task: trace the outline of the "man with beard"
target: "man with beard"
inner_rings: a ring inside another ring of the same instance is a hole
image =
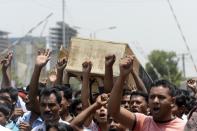
[[[120,108],[121,96],[122,92],[124,83],[127,77],[131,71],[133,67],[133,57],[131,56],[126,56],[126,57],[120,60],[120,75],[115,84],[112,90],[109,101],[108,109],[109,115],[110,115],[117,121],[131,130],[138,131],[182,131],[184,130],[185,122],[180,119],[173,116],[172,111],[172,107],[173,109],[175,98],[174,100],[175,91],[174,86],[169,82],[165,80],[160,80],[154,83],[153,84],[150,89],[149,100],[149,105],[152,116],[147,116],[143,114],[139,113],[134,113],[127,110],[121,107]]]
[[[58,122],[62,122],[68,124],[68,123],[62,120],[61,120],[59,112],[60,108],[61,99],[61,95],[59,91],[58,91],[54,88],[45,88],[41,91],[40,98],[40,108],[42,119],[43,117],[44,122],[43,124],[36,127],[31,131],[35,131],[40,130],[46,131],[46,127],[50,125],[54,125],[60,123]]]

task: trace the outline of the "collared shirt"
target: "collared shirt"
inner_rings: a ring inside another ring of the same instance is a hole
[[[32,129],[31,131],[46,131],[46,125],[44,121],[42,124]],[[61,118],[59,121],[60,122],[65,123],[65,124],[69,125],[71,124],[67,122],[62,120]]]
[[[21,108],[22,108],[23,112],[27,112],[27,110],[25,104],[25,103],[19,95],[18,98],[18,99],[16,103],[16,107]]]
[[[17,124],[15,123],[17,122],[11,121],[7,124],[6,125],[5,127],[13,131],[19,131],[19,128]]]
[[[18,119],[17,123],[19,126],[20,122],[25,122],[30,123],[31,111],[27,111],[29,112],[24,113],[24,115]],[[32,124],[32,129],[37,126],[41,125],[43,122],[44,121],[40,118],[42,117],[38,117]]]

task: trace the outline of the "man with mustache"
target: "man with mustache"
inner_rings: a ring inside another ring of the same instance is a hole
[[[45,88],[41,91],[40,98],[40,109],[41,115],[44,121],[44,123],[42,125],[35,127],[32,131],[42,130],[45,131],[47,126],[54,125],[63,122],[61,123],[65,123],[69,125],[70,124],[66,122],[62,120],[61,120],[59,112],[60,108],[61,99],[61,95],[59,91],[57,89],[53,88]]]
[[[121,95],[123,90],[123,86],[126,79],[130,72],[131,72],[133,64],[133,60],[132,56],[128,56],[124,58],[120,61],[119,69],[120,67],[120,75],[115,84],[112,90],[109,101],[108,109],[109,115],[110,115],[118,122],[125,126],[131,130],[136,131],[182,131],[184,130],[185,122],[182,120],[173,116],[172,111],[172,107],[173,109],[175,100],[174,98],[175,94],[175,90],[173,85],[169,82],[165,80],[161,80],[154,83],[153,84],[150,89],[149,98],[149,103],[151,114],[153,116],[147,116],[143,114],[139,113],[134,113],[127,110],[121,107],[120,108],[121,99]]]

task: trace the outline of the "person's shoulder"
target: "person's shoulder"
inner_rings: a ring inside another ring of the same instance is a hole
[[[44,122],[43,124],[37,126],[32,129],[31,131],[44,131],[45,127],[45,126]]]
[[[135,120],[136,120],[134,126],[133,125],[133,130],[136,131],[143,130],[144,128],[144,126],[151,125],[148,123],[154,122],[152,118],[152,116],[148,116],[141,113],[134,113],[135,117],[136,117]]]
[[[171,122],[173,122],[182,124],[186,124],[186,121],[183,120],[177,117]]]
[[[59,122],[62,123],[69,125],[70,125],[70,123],[66,121],[64,121],[61,119],[60,118]]]
[[[152,119],[152,116],[148,116],[144,114],[140,113],[134,113],[134,114],[137,119],[140,118],[140,119],[145,118],[143,119],[148,118]]]
[[[89,126],[87,127],[84,126],[83,129],[85,131],[98,131],[99,129],[98,130],[98,125],[92,120]]]
[[[0,130],[3,131],[11,131],[11,130],[0,125]]]

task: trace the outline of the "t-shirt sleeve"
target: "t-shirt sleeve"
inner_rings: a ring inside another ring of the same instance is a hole
[[[139,113],[135,113],[135,115],[136,121],[133,129],[135,129],[132,131],[141,131],[143,127],[144,122],[147,116],[143,114]]]

